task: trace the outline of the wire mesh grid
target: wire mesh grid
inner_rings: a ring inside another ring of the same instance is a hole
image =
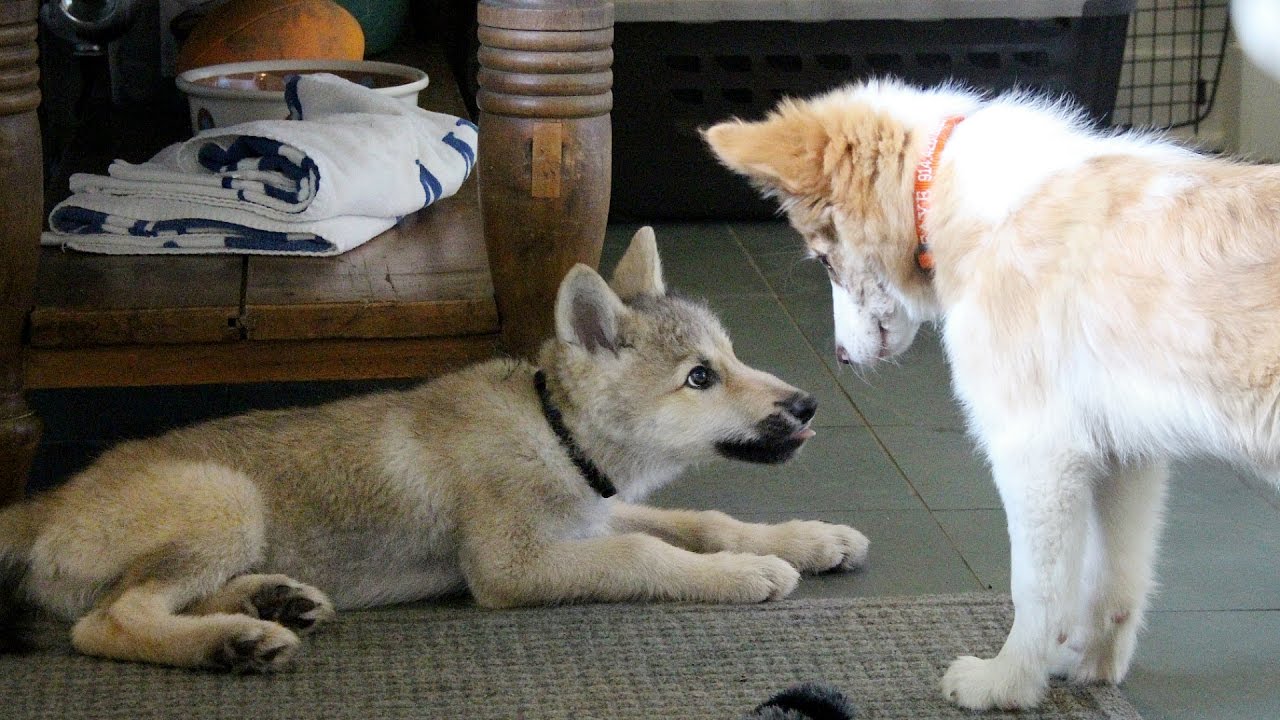
[[[1211,111],[1216,93],[1227,40],[1229,17],[1228,0],[1140,0],[1131,17],[1113,121],[1120,126],[1162,128],[1197,127]]]

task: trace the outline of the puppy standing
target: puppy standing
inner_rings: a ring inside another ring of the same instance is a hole
[[[705,134],[718,158],[781,200],[791,222],[831,275],[838,357],[845,362],[872,363],[905,350],[922,321],[939,321],[955,387],[973,432],[989,460],[1008,518],[1015,624],[995,659],[959,658],[942,679],[946,695],[965,708],[1028,707],[1040,701],[1051,671],[1081,682],[1122,680],[1129,667],[1150,591],[1170,457],[1204,453],[1250,463],[1273,474],[1280,462],[1280,169],[1207,158],[1149,136],[1095,132],[1070,110],[1021,94],[988,100],[953,88],[920,90],[892,82],[867,82],[806,101],[784,101],[764,122],[724,122]]]
[[[738,522],[721,513],[664,510],[633,504],[695,463],[719,455],[772,464],[789,459],[811,435],[812,397],[737,360],[724,330],[705,306],[666,293],[652,230],[639,231],[609,285],[585,265],[572,269],[560,288],[555,315],[557,335],[542,350],[539,367],[503,359],[483,363],[406,392],[378,393],[308,409],[252,413],[117,446],[63,487],[0,512],[0,559],[21,582],[18,595],[73,620],[73,644],[86,654],[180,666],[267,670],[280,666],[298,644],[297,634],[342,609],[401,602],[467,589],[485,607],[642,599],[754,603],[787,595],[797,585],[798,572],[850,568],[865,559],[867,538],[846,526],[797,521],[772,526]]]

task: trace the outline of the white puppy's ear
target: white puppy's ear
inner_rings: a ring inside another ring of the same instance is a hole
[[[718,160],[731,170],[745,176],[766,190],[775,190],[794,195],[815,195],[826,191],[827,182],[823,158],[832,139],[817,114],[805,102],[785,101],[763,121],[751,122],[736,120],[720,123],[702,131],[703,137]]]
[[[571,269],[562,282],[558,293],[555,315],[557,337],[562,342],[581,346],[593,353],[600,347],[616,353],[618,348],[618,334],[620,317],[628,310],[600,275],[584,264],[577,264]]]
[[[652,295],[661,296],[667,294],[662,276],[662,269],[654,232],[651,227],[646,226],[639,229],[633,237],[629,246],[614,271],[610,285],[622,300],[627,301],[641,295]]]

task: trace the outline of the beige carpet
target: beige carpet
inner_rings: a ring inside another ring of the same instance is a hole
[[[417,605],[346,614],[307,641],[291,670],[271,676],[229,676],[95,660],[74,655],[65,641],[65,628],[51,623],[40,626],[40,649],[33,656],[0,658],[0,716],[9,719],[156,718],[264,720],[444,718],[654,720],[670,718],[734,720],[777,691],[801,681],[820,681],[839,688],[856,704],[859,718],[931,719],[976,717],[942,702],[936,682],[953,657],[960,653],[993,654],[1001,644],[1012,616],[1007,597],[991,594],[780,602],[754,606],[648,605],[597,605],[498,612],[458,606]],[[1013,714],[989,713],[982,718],[1069,720],[1141,720],[1115,687],[1054,687],[1041,709]]]

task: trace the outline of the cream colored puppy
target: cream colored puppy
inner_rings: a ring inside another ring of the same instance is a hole
[[[573,268],[560,288],[555,315],[556,337],[544,345],[538,366],[503,359],[483,363],[404,392],[380,393],[307,409],[252,413],[117,446],[64,486],[0,513],[0,591],[74,620],[73,645],[85,654],[170,665],[251,670],[274,670],[297,648],[299,636],[340,609],[403,602],[467,589],[485,607],[641,599],[750,603],[782,598],[795,588],[800,573],[850,568],[864,561],[868,540],[850,527],[802,520],[773,525],[742,523],[721,513],[666,510],[635,504],[692,464],[719,456],[775,464],[790,459],[810,436],[816,403],[811,396],[736,359],[725,331],[706,306],[666,292],[652,230],[639,231],[609,284],[585,265]],[[13,617],[0,606],[0,622]]]
[[[778,198],[812,254],[828,268],[833,292],[837,354],[844,363],[872,363],[904,351],[922,322],[940,322],[955,391],[967,412],[969,427],[989,459],[1006,512],[1012,551],[1012,592],[1017,617],[1001,652],[993,659],[958,658],[943,678],[945,695],[968,709],[1028,707],[1040,702],[1052,671],[1077,681],[1121,681],[1129,668],[1151,588],[1170,457],[1207,453],[1275,472],[1280,455],[1280,170],[1199,155],[1150,135],[1098,132],[1068,108],[1027,95],[1011,94],[989,99],[951,87],[924,90],[882,80],[850,86],[807,101],[785,101],[763,122],[727,122],[708,129],[705,139],[723,162]]]

